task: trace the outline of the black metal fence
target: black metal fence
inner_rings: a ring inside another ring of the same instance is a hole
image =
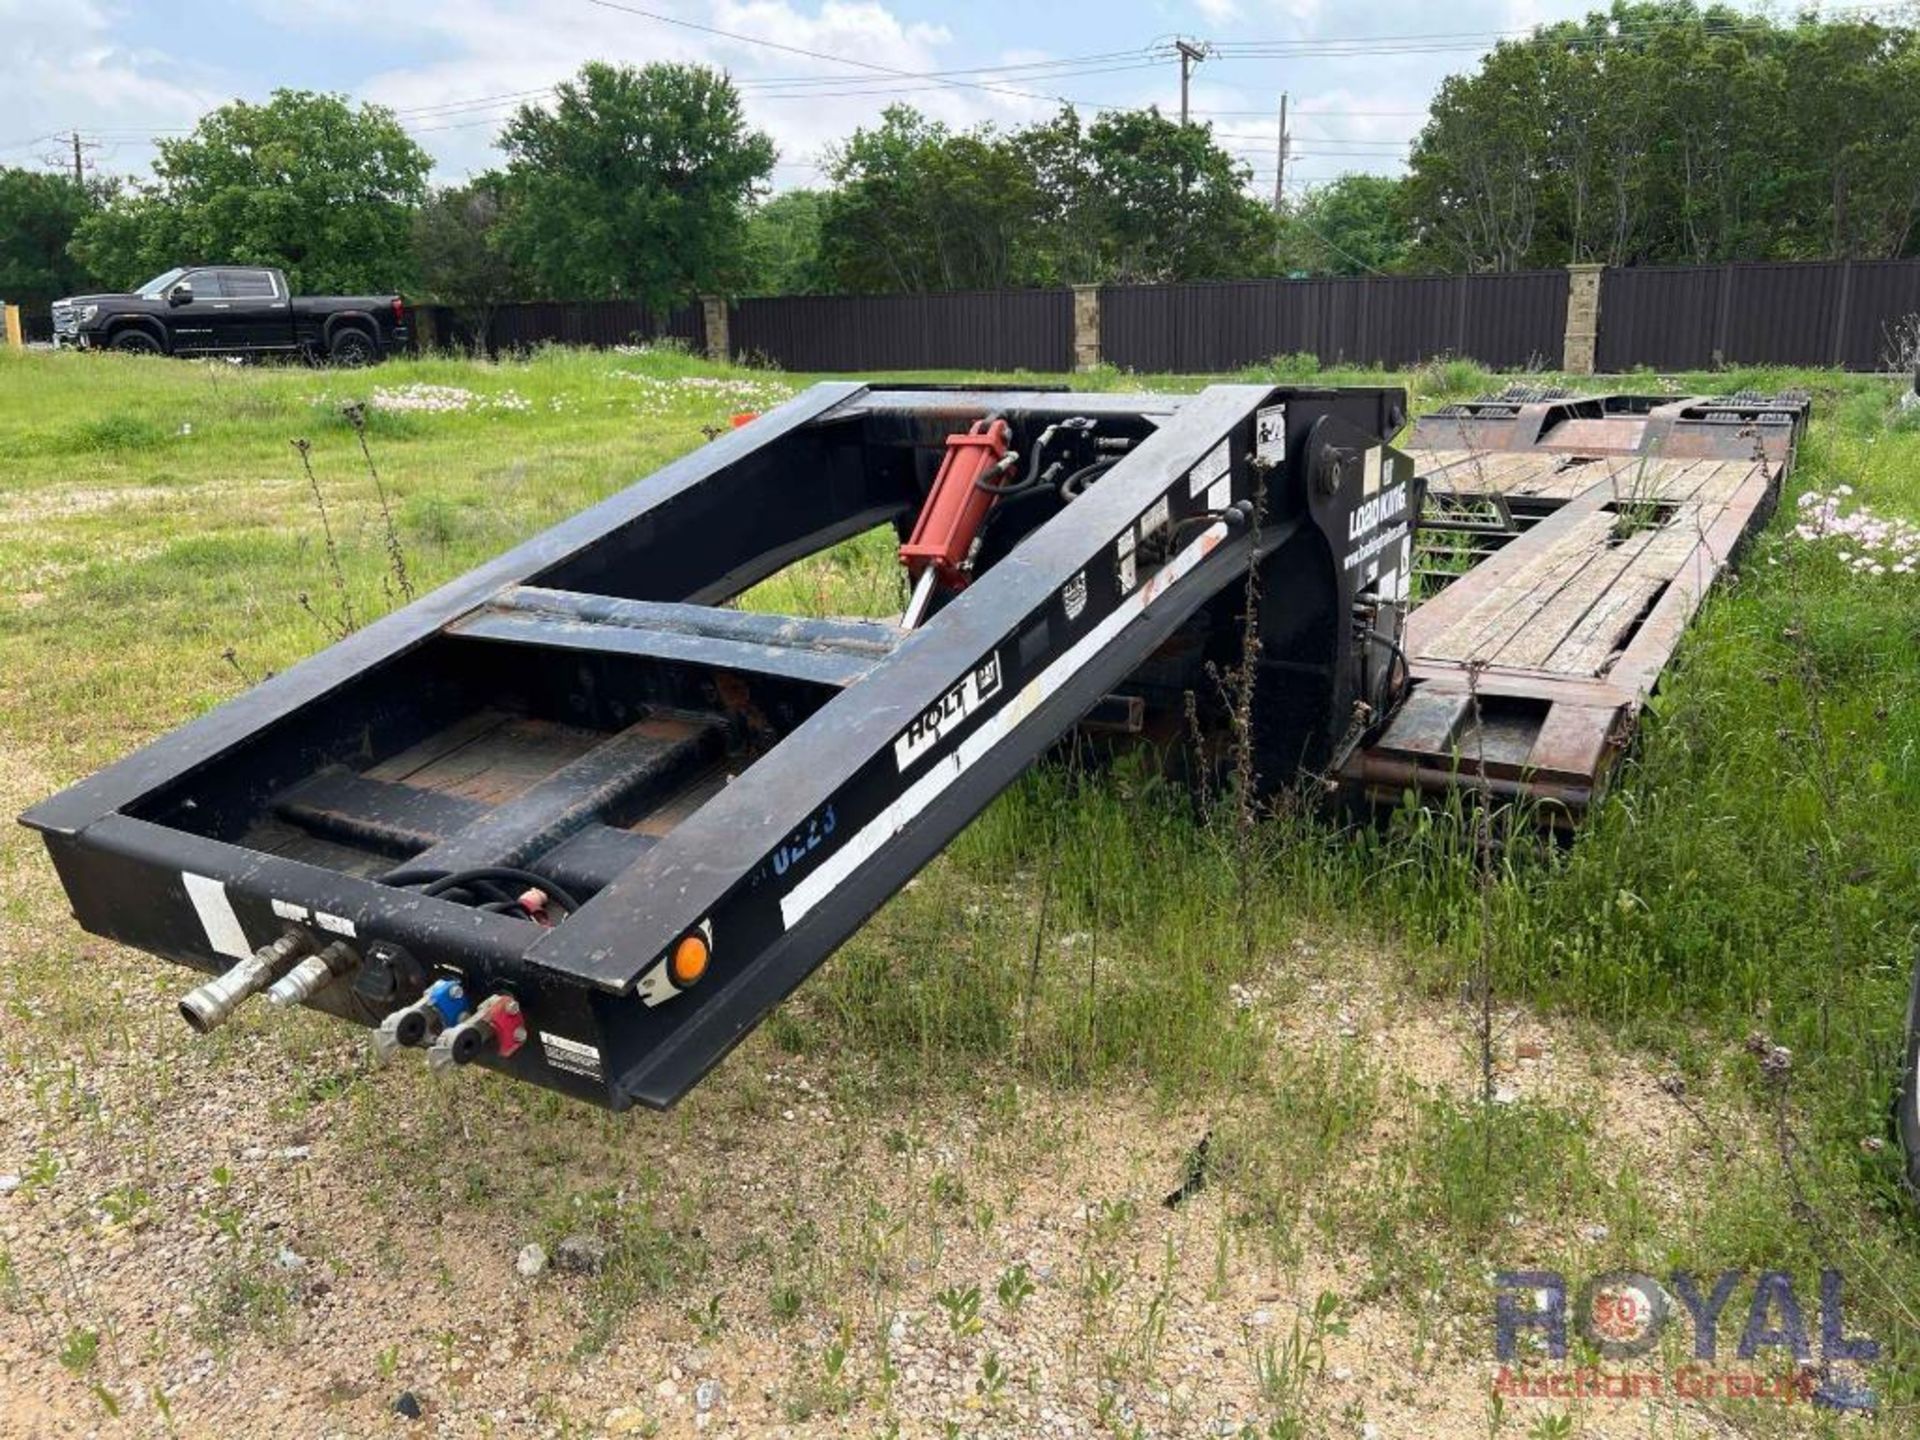
[[[1625,371],[1645,365],[1660,369],[1704,369],[1722,365],[1764,364],[1826,366],[1868,371],[1902,367],[1902,331],[1920,316],[1920,260],[1725,264],[1716,266],[1609,269],[1603,275],[1596,362],[1601,371]],[[1903,364],[1914,364],[1909,350]]]
[[[1562,353],[1569,280],[1564,270],[1512,274],[1300,280],[1262,280],[1104,288],[1101,293],[1101,357],[1121,367],[1149,371],[1224,371],[1289,354],[1313,354],[1321,364],[1405,366],[1441,355],[1469,356],[1495,368],[1556,368]]]
[[[741,300],[730,310],[729,341],[735,356],[760,358],[794,370],[906,370],[929,369],[1066,371],[1074,366],[1072,291],[1061,289],[856,296],[789,297]]]
[[[1559,369],[1567,351],[1569,273],[1550,270],[1494,275],[1233,281],[1100,288],[1097,356],[1109,364],[1145,372],[1223,372],[1290,354],[1311,353],[1320,363],[1403,367],[1440,356],[1464,357],[1496,369]],[[1912,366],[1920,340],[1920,260],[1777,263],[1607,269],[1601,277],[1595,362],[1601,372],[1770,364],[1877,370]],[[803,372],[949,370],[1063,372],[1096,351],[1089,333],[1076,355],[1076,299],[1071,289],[901,295],[755,298],[733,302],[728,311],[729,353]],[[672,339],[698,351],[708,346],[703,305],[658,312],[632,301],[539,301],[475,308],[422,305],[416,311],[422,345],[500,353],[550,343],[601,347]],[[19,303],[28,340],[51,336],[47,299],[6,297]]]

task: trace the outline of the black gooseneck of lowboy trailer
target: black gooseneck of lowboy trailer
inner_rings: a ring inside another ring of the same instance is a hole
[[[1404,681],[1398,643],[1419,497],[1409,461],[1384,443],[1405,420],[1400,390],[1214,386],[1189,396],[892,388],[845,383],[820,385],[30,810],[84,928],[220,977],[182,1005],[206,1029],[258,990],[376,1027],[384,1050],[424,1044],[435,1064],[481,1063],[601,1104],[670,1106],[1002,789],[1092,712],[1150,736],[1180,734],[1189,702],[1218,722],[1216,674],[1241,658],[1249,568],[1256,574],[1255,759],[1270,786],[1331,770]],[[916,626],[761,615],[727,603],[796,560],[879,525],[907,538],[944,484],[992,486],[990,508],[943,497],[956,525]],[[942,459],[957,449],[995,465],[953,480]]]

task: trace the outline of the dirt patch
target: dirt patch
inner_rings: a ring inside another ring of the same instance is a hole
[[[467,1074],[442,1085],[411,1068],[371,1071],[355,1038],[314,1017],[285,1028],[251,1016],[210,1044],[190,1041],[169,1013],[181,973],[105,944],[60,935],[74,968],[53,964],[39,927],[9,922],[3,962],[41,1023],[0,1093],[0,1231],[8,1263],[0,1358],[16,1395],[0,1425],[7,1435],[177,1433],[262,1436],[651,1434],[922,1435],[1265,1435],[1275,1416],[1301,1416],[1320,1434],[1484,1435],[1490,1368],[1485,1317],[1429,1296],[1374,1292],[1365,1257],[1342,1238],[1299,1226],[1286,1246],[1245,1224],[1230,1184],[1166,1207],[1210,1121],[1128,1089],[1061,1095],[988,1080],[972,1095],[891,1093],[858,1059],[800,1061],[750,1042],[675,1116],[608,1116]],[[1357,1049],[1379,1068],[1383,1096],[1412,1089],[1470,1096],[1478,1084],[1471,1013],[1399,993],[1390,957],[1361,950],[1277,956],[1271,987],[1296,997],[1265,1020],[1297,1059]],[[1504,1011],[1506,1086],[1595,1105],[1651,1165],[1679,1173],[1691,1140],[1654,1076],[1551,1021]],[[1642,1433],[1644,1409],[1592,1406],[1583,1434]],[[36,859],[23,867],[32,913],[58,913],[50,876]],[[600,1271],[561,1268],[561,1241],[600,1246]],[[1663,1417],[1663,1434],[1716,1433],[1710,1415]],[[58,993],[61,976],[111,988],[93,1004]],[[5,791],[39,790],[32,767],[8,762]],[[421,1405],[417,1428],[392,1414],[403,1392]],[[516,1263],[534,1243],[550,1258],[530,1277]],[[1334,1296],[1330,1327],[1313,1320],[1321,1296]]]

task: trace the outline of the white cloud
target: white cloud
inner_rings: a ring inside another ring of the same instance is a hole
[[[500,163],[491,140],[518,101],[421,113],[423,107],[450,107],[477,99],[538,90],[572,74],[589,58],[619,63],[699,62],[725,69],[739,82],[749,120],[773,136],[783,158],[775,184],[785,187],[819,180],[809,163],[888,103],[907,102],[957,127],[990,119],[1023,120],[1051,110],[1052,104],[1004,92],[1029,88],[1012,82],[992,89],[899,80],[885,71],[923,72],[981,64],[980,57],[954,54],[952,33],[943,25],[905,21],[873,0],[830,0],[812,14],[782,0],[718,0],[710,12],[680,11],[712,29],[772,42],[787,50],[693,30],[571,0],[428,0],[407,7],[400,31],[411,47],[431,50],[437,59],[392,67],[366,79],[359,94],[397,109],[438,161],[442,178],[453,179]],[[346,23],[354,13],[370,33],[394,33],[343,0],[319,0],[328,26]],[[292,19],[291,0],[262,0]],[[315,7],[301,4],[298,11],[311,22]]]
[[[1348,169],[1398,170],[1401,143],[1418,127],[1417,113],[1444,74],[1473,66],[1477,38],[1558,14],[1581,13],[1599,0],[1458,0],[1442,25],[1429,7],[1395,1],[1363,17],[1316,0],[1161,0],[1102,8],[1096,25],[1073,25],[1071,10],[1038,10],[1015,0],[981,0],[929,22],[900,13],[897,0],[616,0],[709,28],[691,29],[579,0],[220,0],[268,31],[267,60],[251,45],[193,45],[126,0],[0,0],[0,32],[8,41],[7,83],[0,85],[0,164],[36,162],[50,132],[76,125],[107,142],[93,157],[108,169],[145,171],[154,130],[190,127],[206,110],[239,94],[257,99],[276,86],[339,88],[392,106],[436,158],[440,179],[451,181],[501,162],[491,143],[510,110],[596,58],[625,64],[691,60],[724,68],[738,81],[751,122],[772,134],[782,154],[777,186],[819,182],[809,163],[891,103],[908,103],[951,125],[1019,124],[1047,116],[1060,101],[1154,104],[1173,114],[1179,93],[1172,63],[1005,75],[904,81],[889,72],[959,71],[1146,45],[1180,22],[1201,23],[1219,40],[1293,41],[1282,54],[1217,56],[1194,69],[1193,108],[1224,128],[1270,134],[1278,92],[1289,89],[1301,118],[1290,181],[1322,181]],[[1440,28],[1476,37],[1464,47],[1352,50],[1314,44],[1317,39],[1429,34]],[[1255,138],[1243,144],[1261,192],[1271,187],[1272,151]],[[166,52],[128,42],[142,33]]]
[[[116,17],[91,0],[70,0],[55,6],[28,0],[0,0],[0,35],[5,36],[8,84],[0,89],[0,164],[30,163],[57,150],[52,134],[77,128],[90,134],[86,161],[115,170],[144,169],[155,131],[189,127],[200,113],[226,97],[228,90],[218,71],[152,50],[127,47],[118,37]]]

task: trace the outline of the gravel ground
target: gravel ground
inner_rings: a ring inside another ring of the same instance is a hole
[[[0,1356],[8,1397],[0,1433],[31,1437],[168,1433],[211,1436],[524,1435],[1435,1436],[1485,1434],[1490,1365],[1483,1313],[1372,1287],[1365,1255],[1302,1213],[1281,1240],[1245,1228],[1230,1184],[1205,1185],[1176,1209],[1162,1203],[1228,1101],[1196,1114],[1139,1090],[1045,1094],[987,1078],[975,1091],[902,1092],[871,1073],[871,1057],[798,1059],[750,1042],[677,1114],[609,1116],[469,1073],[441,1082],[412,1067],[372,1070],[356,1036],[315,1016],[282,1026],[249,1014],[211,1043],[193,1041],[171,1015],[181,973],[73,931],[36,843],[23,834],[5,842],[10,904],[0,959],[9,975],[11,1033],[0,1103]],[[1466,1009],[1408,999],[1385,956],[1302,944],[1273,960],[1276,985],[1297,998],[1268,1017],[1279,1057],[1359,1057],[1378,1070],[1383,1101],[1342,1162],[1357,1166],[1406,1123],[1411,1096],[1476,1089],[1474,1021]],[[1500,1098],[1594,1106],[1655,1197],[1680,1192],[1698,1130],[1649,1074],[1565,1029],[1513,1012],[1500,1016]],[[1710,1416],[1592,1405],[1582,1434],[1719,1433]],[[46,787],[29,766],[0,767],[0,803],[17,808]],[[1292,1362],[1320,1295],[1337,1296],[1339,1322]],[[1268,1429],[1276,1413],[1302,1417],[1307,1430]]]

